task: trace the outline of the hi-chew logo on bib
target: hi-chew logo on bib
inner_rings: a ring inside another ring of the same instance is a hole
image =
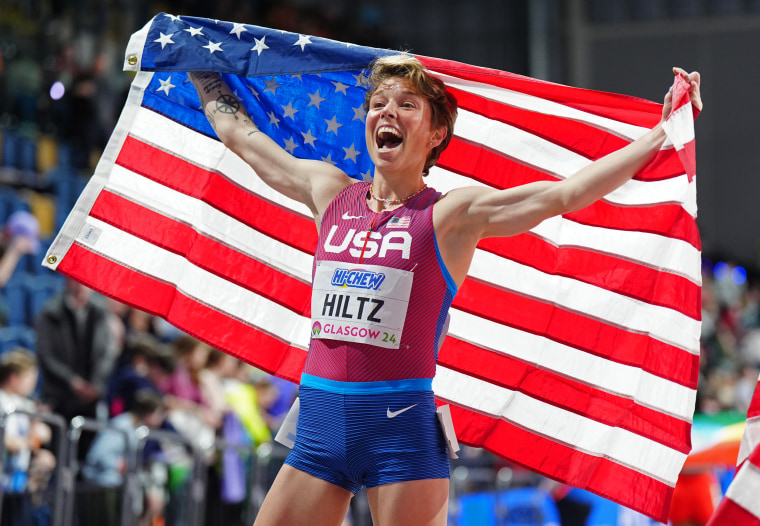
[[[378,290],[385,278],[385,274],[381,273],[368,271],[360,269],[350,269],[336,268],[331,283],[337,286],[365,289]]]
[[[312,338],[338,340],[362,343],[388,348],[399,348],[410,295],[413,276],[412,272],[374,265],[353,265],[349,269],[343,262],[319,261],[315,270],[312,297]]]

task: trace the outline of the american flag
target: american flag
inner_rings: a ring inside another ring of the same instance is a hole
[[[760,493],[760,390],[760,382],[756,388],[748,412],[744,433],[740,447],[737,462],[738,469],[724,497],[707,526],[760,526],[760,501],[758,497]]]
[[[366,69],[375,56],[397,53],[243,24],[159,14],[130,39],[124,68],[137,72],[124,111],[91,180],[46,256],[46,265],[122,301],[159,316],[216,347],[283,378],[298,382],[309,344],[311,268],[318,235],[309,210],[265,187],[249,166],[219,143],[184,72],[219,70],[262,130],[294,155],[332,162],[357,179],[369,179],[374,171],[363,140]],[[448,335],[440,352],[434,387],[439,402],[449,404],[459,441],[485,449],[549,477],[591,491],[665,522],[673,488],[690,447],[690,430],[695,402],[699,357],[701,271],[695,183],[686,174],[670,142],[637,177],[589,208],[545,221],[523,236],[484,240],[478,247],[467,279],[454,300]],[[532,181],[561,179],[637,138],[659,121],[662,105],[631,97],[579,89],[440,59],[417,56],[457,97],[460,109],[453,140],[426,182],[442,192],[466,185],[508,188]]]

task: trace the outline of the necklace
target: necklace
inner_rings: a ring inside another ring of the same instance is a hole
[[[388,205],[402,204],[413,198],[427,188],[427,185],[425,184],[419,189],[413,193],[404,198],[400,199],[389,199],[381,198],[375,195],[373,189],[373,183],[370,188],[370,193],[371,197],[377,201],[382,202]]]

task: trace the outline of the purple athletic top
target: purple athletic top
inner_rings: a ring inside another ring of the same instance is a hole
[[[328,207],[322,219],[313,272],[314,284],[312,303],[312,337],[304,369],[305,377],[336,382],[389,382],[401,380],[430,379],[434,376],[438,345],[456,287],[439,254],[432,221],[433,206],[441,194],[429,187],[395,210],[376,213],[366,203],[370,183],[362,182],[351,185],[340,192]],[[395,314],[402,320],[403,329],[387,321]],[[389,293],[386,286],[398,282],[396,289],[407,292]],[[396,301],[394,294],[409,302]],[[406,307],[406,316],[400,315]]]

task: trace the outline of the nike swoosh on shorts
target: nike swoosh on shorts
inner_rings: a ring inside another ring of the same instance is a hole
[[[392,412],[388,406],[387,411],[387,417],[389,418],[393,418],[411,409],[417,405],[419,404],[415,404],[413,405],[405,408],[394,412]]]

